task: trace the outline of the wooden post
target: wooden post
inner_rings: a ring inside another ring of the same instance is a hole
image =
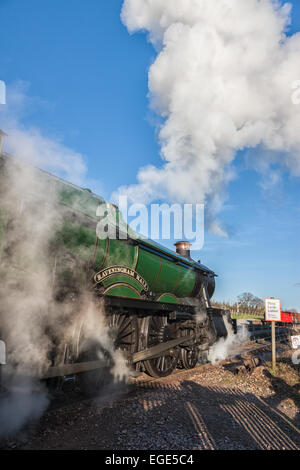
[[[265,300],[265,320],[271,322],[271,326],[272,348],[272,368],[274,372],[276,369],[276,331],[275,333],[276,326],[275,321],[281,321],[281,304],[280,299],[275,299],[272,297]]]
[[[275,322],[273,321],[271,322],[272,340],[272,368],[274,372],[276,369],[276,329]]]

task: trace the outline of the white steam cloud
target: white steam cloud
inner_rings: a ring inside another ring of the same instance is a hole
[[[250,337],[248,329],[243,327],[235,334],[232,326],[225,315],[223,318],[227,332],[227,336],[219,338],[217,342],[213,344],[209,350],[208,357],[208,361],[215,364],[237,354],[237,348],[242,345],[249,341]]]
[[[53,358],[57,366],[64,364],[66,355],[76,362],[82,352],[88,352],[92,345],[107,354],[110,359],[107,363],[116,384],[127,379],[129,372],[126,361],[120,351],[115,351],[113,338],[106,320],[104,306],[93,297],[89,280],[76,279],[76,273],[81,270],[83,275],[87,267],[83,260],[73,255],[56,240],[55,235],[61,226],[64,215],[63,206],[59,204],[56,194],[46,186],[41,172],[23,162],[8,158],[5,173],[5,178],[1,177],[0,194],[0,221],[1,229],[5,224],[5,239],[0,241],[0,336],[7,344],[7,364],[4,368],[3,380],[7,393],[0,396],[0,438],[12,435],[22,428],[29,420],[37,420],[45,410],[50,402],[46,387],[33,377],[41,377],[52,364]],[[74,280],[71,286],[58,279],[60,269],[73,269]]]
[[[234,175],[231,164],[238,150],[259,147],[264,169],[274,163],[296,176],[300,176],[300,107],[292,103],[293,86],[299,77],[300,63],[300,34],[286,35],[290,22],[291,4],[271,0],[124,0],[121,18],[131,33],[144,30],[157,50],[157,57],[149,71],[149,86],[151,105],[164,119],[159,135],[163,165],[161,169],[151,166],[139,169],[137,185],[119,189],[118,193],[126,193],[132,199],[148,202],[156,198],[166,198],[181,202],[205,202],[210,210],[210,231],[220,235],[226,235],[215,219],[223,204],[227,184]]]
[[[81,270],[83,275],[86,268],[85,262],[58,244],[56,234],[60,228],[65,214],[63,205],[59,204],[59,199],[41,172],[34,166],[53,172],[78,184],[86,182],[86,169],[83,156],[66,147],[57,140],[46,137],[37,129],[29,128],[23,124],[25,115],[32,107],[32,102],[21,87],[9,88],[7,109],[0,116],[0,125],[8,135],[4,149],[15,156],[8,157],[0,183],[0,229],[4,230],[0,235],[0,338],[6,341],[8,366],[4,368],[3,380],[6,393],[0,395],[0,439],[15,434],[30,420],[37,420],[46,409],[50,401],[46,387],[34,378],[42,375],[54,363],[59,366],[65,362],[66,350],[75,362],[81,353],[88,351],[91,345],[105,351],[109,357],[110,373],[116,383],[126,379],[129,373],[126,361],[120,351],[115,351],[113,338],[108,327],[103,306],[93,296],[89,284],[75,280],[72,286],[62,285],[58,278],[58,269],[69,268],[75,273]],[[77,336],[80,324],[81,340]]]

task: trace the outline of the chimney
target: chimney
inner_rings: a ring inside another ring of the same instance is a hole
[[[7,137],[7,134],[0,129],[0,155],[2,154],[2,150],[3,140],[6,135]]]
[[[190,243],[185,241],[182,241],[175,243],[176,251],[176,253],[180,255],[189,259],[191,259],[190,252],[190,247],[193,245]]]

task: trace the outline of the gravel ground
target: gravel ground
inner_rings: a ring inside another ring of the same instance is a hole
[[[266,363],[256,368],[252,373],[237,375],[234,372],[236,364],[229,361],[216,366],[199,366],[191,371],[176,371],[173,375],[163,379],[154,380],[144,375],[131,382],[123,394],[110,389],[106,397],[84,399],[79,391],[75,391],[54,401],[38,423],[31,423],[13,439],[0,442],[0,449],[82,449],[173,450],[219,449],[224,450],[255,449],[300,449],[300,412],[299,367],[292,366],[289,357],[280,363],[275,376],[270,373],[270,364]]]

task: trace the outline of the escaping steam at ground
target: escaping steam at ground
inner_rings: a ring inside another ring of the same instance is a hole
[[[249,152],[253,167],[275,182],[280,178],[280,170],[275,170],[274,166],[295,175],[300,176],[300,106],[296,106],[292,101],[296,81],[299,77],[300,61],[300,34],[286,35],[290,22],[291,4],[274,0],[124,0],[121,18],[130,32],[145,31],[157,51],[157,56],[149,71],[149,89],[150,105],[162,118],[159,135],[163,165],[159,168],[152,166],[141,168],[137,177],[139,184],[119,189],[117,196],[126,193],[132,200],[148,203],[157,198],[162,198],[183,203],[206,203],[208,228],[215,234],[226,236],[226,231],[217,223],[217,214],[222,207],[228,182],[235,176],[232,165],[238,150],[258,148],[259,152]]]
[[[236,352],[236,348],[241,345],[247,342],[250,338],[249,333],[247,329],[243,327],[235,334],[232,326],[225,315],[223,318],[226,327],[227,333],[227,337],[225,338],[222,337],[210,348],[208,356],[208,361],[214,364],[228,358]]]

